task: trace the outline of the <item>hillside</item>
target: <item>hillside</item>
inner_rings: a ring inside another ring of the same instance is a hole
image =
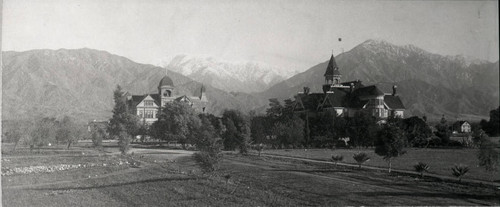
[[[117,84],[133,94],[156,93],[158,83],[165,73],[165,69],[151,65],[136,63],[128,59],[102,51],[87,49],[61,50],[34,50],[23,52],[3,52],[3,96],[2,105],[3,119],[21,119],[40,115],[60,117],[67,115],[86,121],[94,119],[106,119],[110,117],[113,104],[112,93]],[[344,81],[360,79],[365,84],[378,84],[386,92],[390,92],[391,84],[398,84],[398,91],[407,109],[407,115],[425,115],[436,118],[444,114],[452,118],[469,117],[483,118],[488,116],[488,111],[499,106],[499,62],[491,63],[486,61],[472,60],[459,56],[443,56],[427,52],[414,46],[398,46],[382,41],[369,40],[336,57]],[[219,114],[225,109],[237,109],[246,112],[253,110],[264,113],[268,98],[291,98],[306,85],[313,91],[320,92],[324,79],[323,75],[327,65],[326,61],[274,85],[264,92],[249,94],[241,92],[227,92],[205,83],[210,104],[207,110],[211,113]],[[177,94],[198,94],[201,83],[175,72],[169,72],[169,76],[173,79]]]
[[[397,46],[384,41],[368,40],[349,51],[337,56],[336,60],[339,66],[343,81],[360,80],[365,84],[379,84],[387,93],[392,84],[397,84],[399,93],[407,109],[407,115],[413,115],[439,117],[443,114],[457,118],[475,116],[487,116],[489,111],[499,105],[499,64],[477,60],[469,60],[460,56],[444,56],[430,53],[411,45],[403,46]],[[326,61],[275,85],[266,91],[256,94],[264,98],[277,97],[281,99],[291,98],[305,86],[310,87],[312,91],[321,92],[321,86],[324,82],[324,73],[327,65]]]
[[[15,119],[21,119],[36,116],[51,116],[60,117],[67,115],[74,117],[82,121],[86,121],[94,119],[106,119],[110,117],[113,104],[112,94],[118,83],[125,89],[134,94],[156,93],[158,84],[166,71],[162,68],[150,65],[136,63],[126,58],[111,54],[107,52],[89,49],[82,49],[72,50],[60,49],[58,50],[34,50],[23,52],[3,52],[3,94],[2,109],[4,120]],[[265,104],[249,94],[231,94],[205,84],[207,95],[210,101],[208,112],[219,114],[226,108],[232,108],[247,111],[255,105]],[[176,94],[196,94],[201,84],[175,72],[168,72],[176,87]]]

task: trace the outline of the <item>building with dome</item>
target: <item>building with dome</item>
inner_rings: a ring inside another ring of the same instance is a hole
[[[162,107],[166,105],[167,103],[176,101],[185,103],[193,107],[196,111],[200,113],[204,113],[208,104],[208,100],[205,93],[205,87],[203,86],[200,87],[199,96],[190,96],[183,94],[179,95],[175,95],[175,87],[173,82],[171,78],[166,74],[160,81],[158,87],[158,93],[139,95],[132,95],[127,92],[125,96],[126,96],[127,100],[127,105],[130,111],[138,116],[141,122],[149,125],[157,120],[157,115]]]
[[[362,110],[366,111],[375,117],[383,121],[391,116],[404,118],[404,114],[405,108],[400,98],[396,92],[398,87],[393,84],[392,93],[384,93],[375,85],[364,86],[360,80],[345,82],[341,82],[341,74],[335,60],[334,56],[332,55],[324,74],[325,82],[322,87],[324,93],[310,93],[309,88],[305,87],[303,92],[299,92],[295,97],[295,102],[294,111],[297,113],[303,113],[309,116],[315,116],[319,113],[330,111],[335,111],[338,116],[349,117],[353,117],[355,113]]]

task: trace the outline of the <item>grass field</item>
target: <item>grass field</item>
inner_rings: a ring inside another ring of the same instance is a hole
[[[464,178],[500,182],[500,172],[489,172],[478,165],[477,153],[478,149],[433,149],[411,148],[406,150],[406,154],[394,159],[392,165],[393,169],[414,170],[413,166],[419,162],[427,163],[430,166],[429,173],[443,175],[451,176],[451,167],[462,164],[467,166],[471,169],[468,174],[466,174]],[[312,159],[329,161],[332,155],[341,155],[345,158],[343,162],[348,163],[356,164],[356,161],[352,158],[355,153],[363,152],[368,154],[372,158],[364,164],[370,166],[387,167],[389,163],[375,153],[374,148],[369,149],[307,149],[309,150],[299,149],[271,150],[265,150],[263,153],[296,157],[308,158]]]
[[[431,178],[420,179],[415,177],[370,170],[361,170],[349,167],[307,163],[280,159],[232,154],[225,154],[219,171],[211,176],[203,175],[190,156],[190,152],[175,150],[140,148],[133,149],[134,155],[123,156],[118,154],[116,147],[106,147],[103,153],[80,145],[69,150],[55,147],[33,152],[21,148],[18,152],[2,154],[2,174],[6,169],[29,168],[33,166],[45,166],[52,167],[38,172],[9,174],[2,177],[2,190],[3,206],[302,206],[306,205],[323,206],[356,205],[499,205],[500,191],[494,187],[454,182],[445,182]],[[61,164],[78,167],[57,171],[50,171]]]

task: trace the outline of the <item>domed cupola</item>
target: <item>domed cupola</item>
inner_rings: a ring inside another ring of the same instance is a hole
[[[169,76],[168,78],[168,70],[166,70],[165,76],[162,78],[158,86],[158,91],[162,101],[162,106],[167,102],[170,101],[166,99],[170,99],[173,95],[174,85],[172,80]]]
[[[172,86],[172,87],[174,86],[173,83],[172,79],[166,75],[161,79],[161,80],[158,87],[161,88],[159,87],[166,86]]]

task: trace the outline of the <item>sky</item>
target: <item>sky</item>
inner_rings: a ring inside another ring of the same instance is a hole
[[[369,39],[384,40],[397,45],[412,44],[433,53],[445,55],[463,55],[496,62],[499,58],[499,42],[498,1],[374,1],[362,0],[358,1],[314,0],[181,0],[3,0],[2,51],[24,51],[34,49],[66,49],[89,48],[108,51],[140,63],[156,64],[180,54],[199,56],[210,56],[220,60],[235,62],[253,61],[296,70],[305,70],[317,64],[328,60],[333,51],[335,55],[348,50]]]

